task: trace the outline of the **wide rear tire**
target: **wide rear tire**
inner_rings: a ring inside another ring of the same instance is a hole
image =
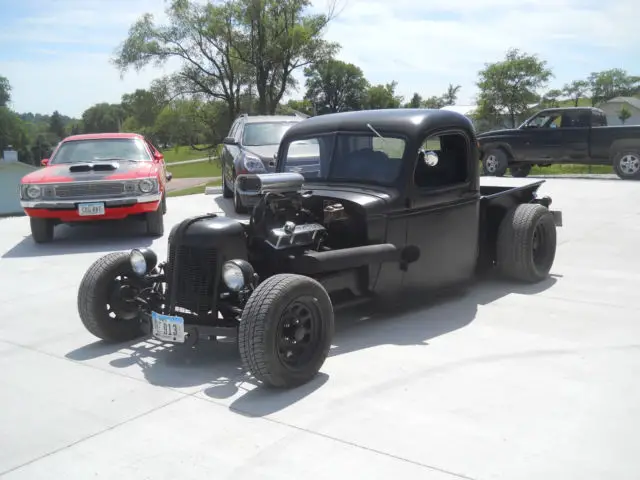
[[[553,214],[544,206],[537,204],[521,204],[507,212],[499,227],[497,245],[497,266],[502,275],[508,278],[529,283],[535,283],[546,279],[554,262],[557,244],[557,234]]]
[[[327,358],[334,332],[334,313],[330,298],[323,286],[315,280],[305,276],[290,274],[280,274],[270,277],[258,286],[249,299],[244,309],[239,327],[238,338],[239,352],[245,368],[258,380],[266,386],[280,388],[291,388],[307,383],[315,377]]]
[[[128,252],[114,252],[106,255],[94,262],[89,268],[82,279],[79,287],[77,299],[77,306],[80,318],[86,329],[95,336],[105,341],[112,342],[120,342],[133,340],[144,335],[144,331],[140,321],[140,311],[135,304],[125,301],[120,288],[123,283],[119,278],[132,276]]]

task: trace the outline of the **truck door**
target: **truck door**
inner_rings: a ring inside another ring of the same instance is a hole
[[[561,112],[557,111],[544,111],[532,118],[524,128],[526,131],[526,139],[522,148],[522,160],[526,162],[530,162],[551,163],[559,161],[562,147],[562,135],[559,129],[561,122]]]
[[[443,286],[456,283],[474,275],[478,250],[479,214],[479,195],[476,159],[472,158],[470,138],[464,131],[454,131],[427,138],[424,155],[418,154],[410,195],[410,205],[399,216],[406,220],[407,236],[406,245],[417,245],[421,252],[418,260],[410,264],[403,278],[403,286],[410,288],[426,288]],[[437,155],[437,165],[428,165],[429,160],[435,158],[433,154]]]
[[[558,153],[561,162],[565,162],[584,163],[589,157],[589,135],[591,119],[590,111],[586,109],[566,110],[562,113],[560,128],[557,130],[560,134],[560,145]]]

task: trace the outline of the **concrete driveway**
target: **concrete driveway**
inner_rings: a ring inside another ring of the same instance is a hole
[[[106,228],[61,228],[55,244],[37,247],[31,242],[27,218],[0,219],[0,300],[3,306],[0,327],[0,477],[8,479],[272,479],[390,478],[507,480],[637,479],[640,468],[640,389],[637,379],[640,373],[640,183],[590,180],[549,180],[544,189],[564,213],[565,227],[559,230],[559,248],[552,278],[532,288],[494,282],[479,284],[460,296],[394,312],[366,312],[340,318],[332,352],[317,380],[294,391],[274,392],[258,389],[243,375],[234,343],[205,344],[196,350],[175,349],[150,341],[110,347],[97,342],[81,325],[76,310],[76,289],[87,266],[104,253],[151,244],[133,230]],[[170,225],[189,215],[226,208],[227,201],[202,195],[168,199]],[[164,259],[166,237],[152,242]],[[506,184],[517,179],[497,179]]]

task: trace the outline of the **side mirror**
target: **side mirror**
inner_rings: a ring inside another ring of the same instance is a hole
[[[164,160],[164,156],[163,154],[159,152],[155,152],[154,155],[154,162],[159,163],[160,163]]]
[[[49,164],[49,160],[47,157],[46,159],[42,159],[40,163],[42,167],[43,166],[47,166]]]
[[[172,173],[168,172],[166,174],[166,178],[167,182],[171,181],[172,177],[173,177]]]
[[[225,137],[222,143],[226,145],[237,145],[237,143],[234,137]]]

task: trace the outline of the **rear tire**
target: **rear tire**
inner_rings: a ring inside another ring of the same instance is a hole
[[[161,204],[159,205],[157,210],[153,212],[146,213],[146,219],[147,234],[151,236],[162,236],[164,233],[164,218]]]
[[[332,303],[324,287],[317,281],[309,277],[292,274],[280,274],[270,277],[258,286],[249,299],[244,309],[239,326],[238,337],[239,352],[244,366],[258,380],[268,387],[283,388],[291,388],[307,383],[315,377],[327,358],[334,332],[334,315]],[[301,362],[297,365],[292,364],[297,360]]]
[[[501,274],[510,279],[532,283],[541,281],[548,277],[551,268],[554,262],[557,244],[557,234],[553,214],[544,206],[537,204],[521,204],[507,212],[499,227],[497,245],[497,266]]]
[[[44,243],[48,243],[52,241],[54,236],[54,224],[51,219],[39,218],[30,217],[30,227],[32,235],[34,242],[39,244]]]
[[[118,287],[117,277],[122,276],[132,276],[128,252],[114,252],[106,255],[94,262],[89,268],[82,279],[78,290],[77,305],[80,318],[86,329],[95,336],[105,341],[112,342],[120,342],[132,340],[145,335],[140,320],[140,312],[136,304],[128,305],[125,301],[121,306],[118,296],[114,293]]]
[[[483,171],[484,175],[502,177],[506,173],[508,166],[508,157],[505,151],[499,148],[488,151],[482,160]]]
[[[640,180],[640,151],[633,149],[631,150],[626,150],[618,152],[614,155],[612,164],[614,171],[619,178],[626,180]]]

